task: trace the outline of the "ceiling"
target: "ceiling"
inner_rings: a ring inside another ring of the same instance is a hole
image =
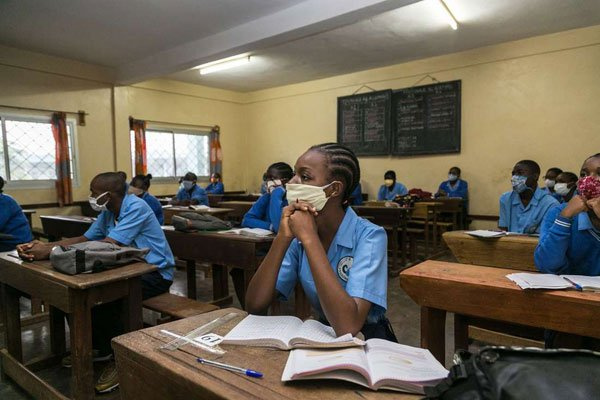
[[[600,24],[600,0],[445,0],[460,24],[455,32],[447,24],[436,0],[169,0],[57,0],[47,1],[25,0],[1,0],[0,5],[0,44],[115,68],[119,83],[129,83],[160,77],[238,91],[250,91],[337,75],[549,33]],[[253,62],[243,67],[201,76],[193,66],[241,53],[253,54]]]

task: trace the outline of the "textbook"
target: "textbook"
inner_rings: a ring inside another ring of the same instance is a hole
[[[475,230],[471,231],[466,231],[465,233],[475,237],[484,238],[496,238],[506,236],[520,236],[539,237],[539,234],[529,234],[514,232],[501,231],[483,230]]]
[[[282,381],[314,379],[337,379],[352,382],[374,390],[385,389],[424,394],[424,387],[434,385],[447,376],[449,372],[438,362],[428,350],[404,345],[380,339],[369,339],[364,347],[328,350],[302,349],[292,350],[290,354],[282,375]]]
[[[241,228],[237,229],[232,229],[218,232],[224,234],[236,234],[246,236],[265,237],[270,236],[274,234],[272,231],[260,228]]]
[[[600,276],[568,275],[541,274],[531,273],[514,273],[506,275],[508,279],[514,282],[523,289],[574,289],[582,291],[592,291],[596,292],[600,291]]]
[[[337,337],[333,329],[315,320],[309,320],[303,321],[293,316],[264,316],[248,315],[225,336],[222,343],[263,347],[272,347],[284,350],[295,348],[329,348],[359,346],[363,346],[365,342],[349,334]]]

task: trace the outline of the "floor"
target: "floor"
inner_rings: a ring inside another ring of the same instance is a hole
[[[399,342],[405,344],[413,346],[419,346],[420,336],[420,318],[419,307],[400,289],[398,277],[389,279],[388,286],[388,310],[387,315],[391,322]],[[24,356],[26,360],[45,353],[49,353],[49,340],[47,323],[40,323],[26,328],[23,332],[23,338]],[[39,376],[50,383],[64,394],[68,396],[70,380],[70,370],[57,366],[39,372]],[[29,395],[8,380],[1,380],[0,385],[0,400],[13,400],[32,399]],[[199,300],[204,301],[210,301],[212,290],[212,281],[201,268],[198,268],[197,277]],[[177,270],[171,292],[183,295],[186,293],[186,280],[185,271]],[[112,393],[96,397],[105,400],[120,399],[118,390]],[[447,329],[446,348],[451,349],[453,341],[452,329]],[[293,304],[284,304],[282,308],[282,313],[293,313]],[[29,305],[27,300],[22,300],[23,315],[28,314]],[[451,365],[452,355],[449,349],[446,355],[446,367]],[[452,256],[445,254],[437,259],[453,261]],[[0,330],[0,348],[4,345],[4,334]],[[96,374],[100,373],[103,364],[96,364]],[[150,312],[144,315],[146,321],[154,317]],[[452,315],[450,315],[447,322],[448,327],[452,325]],[[235,297],[233,306],[240,308],[239,303]],[[230,280],[230,293],[234,293],[233,286]]]

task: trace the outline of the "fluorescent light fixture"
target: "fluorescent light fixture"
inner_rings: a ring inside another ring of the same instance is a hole
[[[443,0],[438,0],[439,6],[443,9],[443,13],[445,17],[446,21],[451,27],[453,30],[457,30],[458,26],[458,24],[454,16],[446,4]]]
[[[228,69],[236,67],[247,64],[251,61],[251,56],[247,55],[240,58],[227,59],[210,63],[205,66],[200,66],[199,69],[200,75],[205,75],[211,73]]]

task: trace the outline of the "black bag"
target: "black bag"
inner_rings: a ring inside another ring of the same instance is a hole
[[[464,351],[457,352],[454,357],[455,365],[450,370],[448,378],[433,387],[425,387],[426,399],[453,400],[583,400],[600,399],[600,354],[589,350],[545,349],[490,346],[480,350],[479,354],[474,354]]]
[[[175,230],[187,232],[196,230],[207,231],[226,230],[231,228],[232,224],[211,215],[205,214],[201,214],[190,212],[186,212],[178,215],[174,215],[171,220]]]

